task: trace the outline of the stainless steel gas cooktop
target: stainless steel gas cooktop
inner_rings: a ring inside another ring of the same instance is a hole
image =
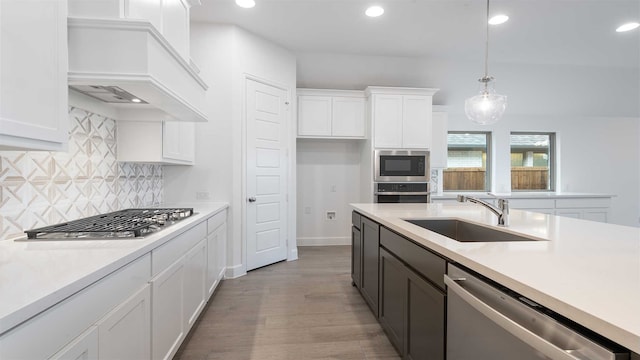
[[[145,209],[127,209],[80,219],[64,223],[28,230],[24,231],[27,235],[27,240],[73,240],[96,239],[118,239],[139,238],[167,227],[194,214],[193,208],[147,208]]]

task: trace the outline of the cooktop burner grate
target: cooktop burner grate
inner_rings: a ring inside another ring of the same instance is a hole
[[[35,239],[43,237],[61,238],[82,238],[89,237],[112,238],[139,237],[152,232],[160,230],[163,226],[172,224],[194,214],[192,208],[146,208],[144,209],[127,209],[80,219],[68,222],[24,231],[29,239]]]

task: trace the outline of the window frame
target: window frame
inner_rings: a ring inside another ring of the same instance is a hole
[[[556,192],[557,163],[556,154],[557,154],[556,150],[557,132],[535,131],[511,131],[509,134],[509,157],[512,153],[511,135],[545,135],[549,136],[549,189],[513,189],[513,182],[510,187],[512,192]],[[513,168],[510,164],[510,169],[509,173],[510,175]]]
[[[442,176],[443,176],[442,181],[443,192],[447,193],[460,192],[490,192],[492,188],[493,182],[493,174],[492,170],[493,164],[493,151],[492,140],[493,136],[492,131],[466,131],[452,130],[447,132],[447,163],[449,156],[448,154],[449,150],[448,134],[481,134],[485,135],[486,139],[486,165],[485,170],[486,174],[485,179],[485,189],[479,190],[444,190],[445,186],[444,181],[444,170],[448,169],[449,167],[444,168]]]

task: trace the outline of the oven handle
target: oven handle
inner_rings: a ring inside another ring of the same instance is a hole
[[[427,192],[374,192],[374,195],[428,195],[431,193]]]
[[[542,353],[552,359],[563,360],[580,360],[580,358],[575,357],[548,341],[540,337],[517,323],[485,303],[459,285],[456,281],[464,281],[467,279],[463,278],[455,280],[445,274],[444,281],[448,288],[459,296],[466,302],[475,309],[508,332]]]

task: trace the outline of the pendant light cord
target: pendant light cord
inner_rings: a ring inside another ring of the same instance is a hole
[[[486,32],[485,53],[485,78],[489,77],[488,76],[488,62],[489,42],[489,0],[487,0],[487,11],[486,28]]]

